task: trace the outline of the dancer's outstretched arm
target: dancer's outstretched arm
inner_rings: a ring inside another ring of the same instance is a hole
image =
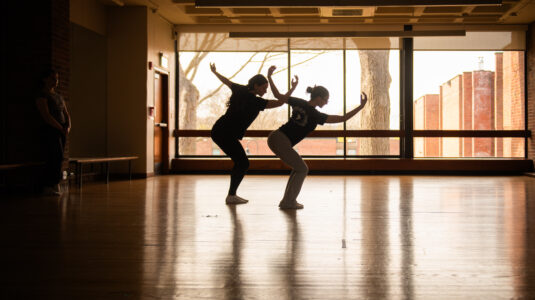
[[[268,70],[268,79],[273,95],[279,100],[275,101],[270,101],[266,107],[267,108],[271,108],[280,106],[285,103],[287,103],[289,98],[297,86],[298,84],[298,77],[296,74],[294,77],[291,81],[291,87],[289,91],[285,94],[284,95],[279,92],[277,88],[272,79],[272,75],[274,71],[276,68],[276,66],[271,66]]]
[[[342,116],[336,115],[328,115],[327,119],[326,119],[325,123],[338,123],[346,121],[351,118],[355,115],[361,110],[362,110],[367,102],[367,96],[363,91],[361,94],[361,103],[360,105],[349,112]]]
[[[233,83],[227,78],[217,72],[216,67],[214,63],[210,63],[210,68],[211,70],[223,84],[227,85],[230,88]]]

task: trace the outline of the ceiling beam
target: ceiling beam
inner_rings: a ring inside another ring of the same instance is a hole
[[[195,0],[195,6],[214,6],[221,7],[225,6],[232,7],[248,7],[252,6],[261,7],[319,7],[348,6],[427,6],[455,6],[478,5],[501,5],[503,0],[271,0],[267,1],[263,0]]]
[[[517,15],[519,11],[531,2],[531,0],[521,0],[514,5],[506,12],[501,16],[499,20],[500,22],[504,22],[509,17]]]
[[[328,37],[404,37],[427,36],[466,36],[466,30],[428,30],[426,31],[342,31],[304,32],[229,32],[229,37],[232,38],[305,38]]]

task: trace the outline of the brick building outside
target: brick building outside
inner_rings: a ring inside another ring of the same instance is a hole
[[[495,54],[496,66],[496,71],[475,70],[471,72],[463,72],[440,86],[440,94],[427,94],[415,100],[414,107],[414,122],[416,130],[524,130],[524,56],[522,51],[509,51]],[[414,145],[415,157],[524,157],[524,141],[520,138],[417,138]]]

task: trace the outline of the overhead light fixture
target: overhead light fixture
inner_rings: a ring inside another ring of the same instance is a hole
[[[261,0],[195,0],[195,6],[200,7],[204,6],[221,7],[249,7],[253,6],[258,7],[326,7],[349,6],[356,7],[363,6],[367,7],[372,6],[457,6],[480,5],[501,5],[503,0],[416,0],[290,0],[273,0],[269,1]]]
[[[298,32],[229,32],[229,37],[232,38],[314,38],[337,37],[420,37],[443,36],[466,36],[466,30],[423,30],[421,31],[332,31]]]

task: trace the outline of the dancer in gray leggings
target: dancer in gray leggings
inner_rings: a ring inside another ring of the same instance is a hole
[[[342,116],[336,115],[329,115],[319,112],[316,108],[316,106],[322,107],[328,103],[329,93],[327,89],[321,86],[308,87],[307,92],[311,94],[309,101],[280,94],[272,80],[271,76],[272,72],[268,74],[269,83],[275,97],[281,101],[288,103],[292,108],[292,115],[289,121],[278,129],[272,132],[268,138],[268,145],[275,155],[276,155],[286,164],[292,168],[291,174],[289,178],[283,198],[278,206],[282,209],[301,209],[305,207],[296,200],[308,171],[308,167],[299,154],[292,148],[314,130],[318,124],[343,122],[349,119],[358,113],[365,105],[367,101],[367,95],[361,92],[361,101],[360,105]]]

